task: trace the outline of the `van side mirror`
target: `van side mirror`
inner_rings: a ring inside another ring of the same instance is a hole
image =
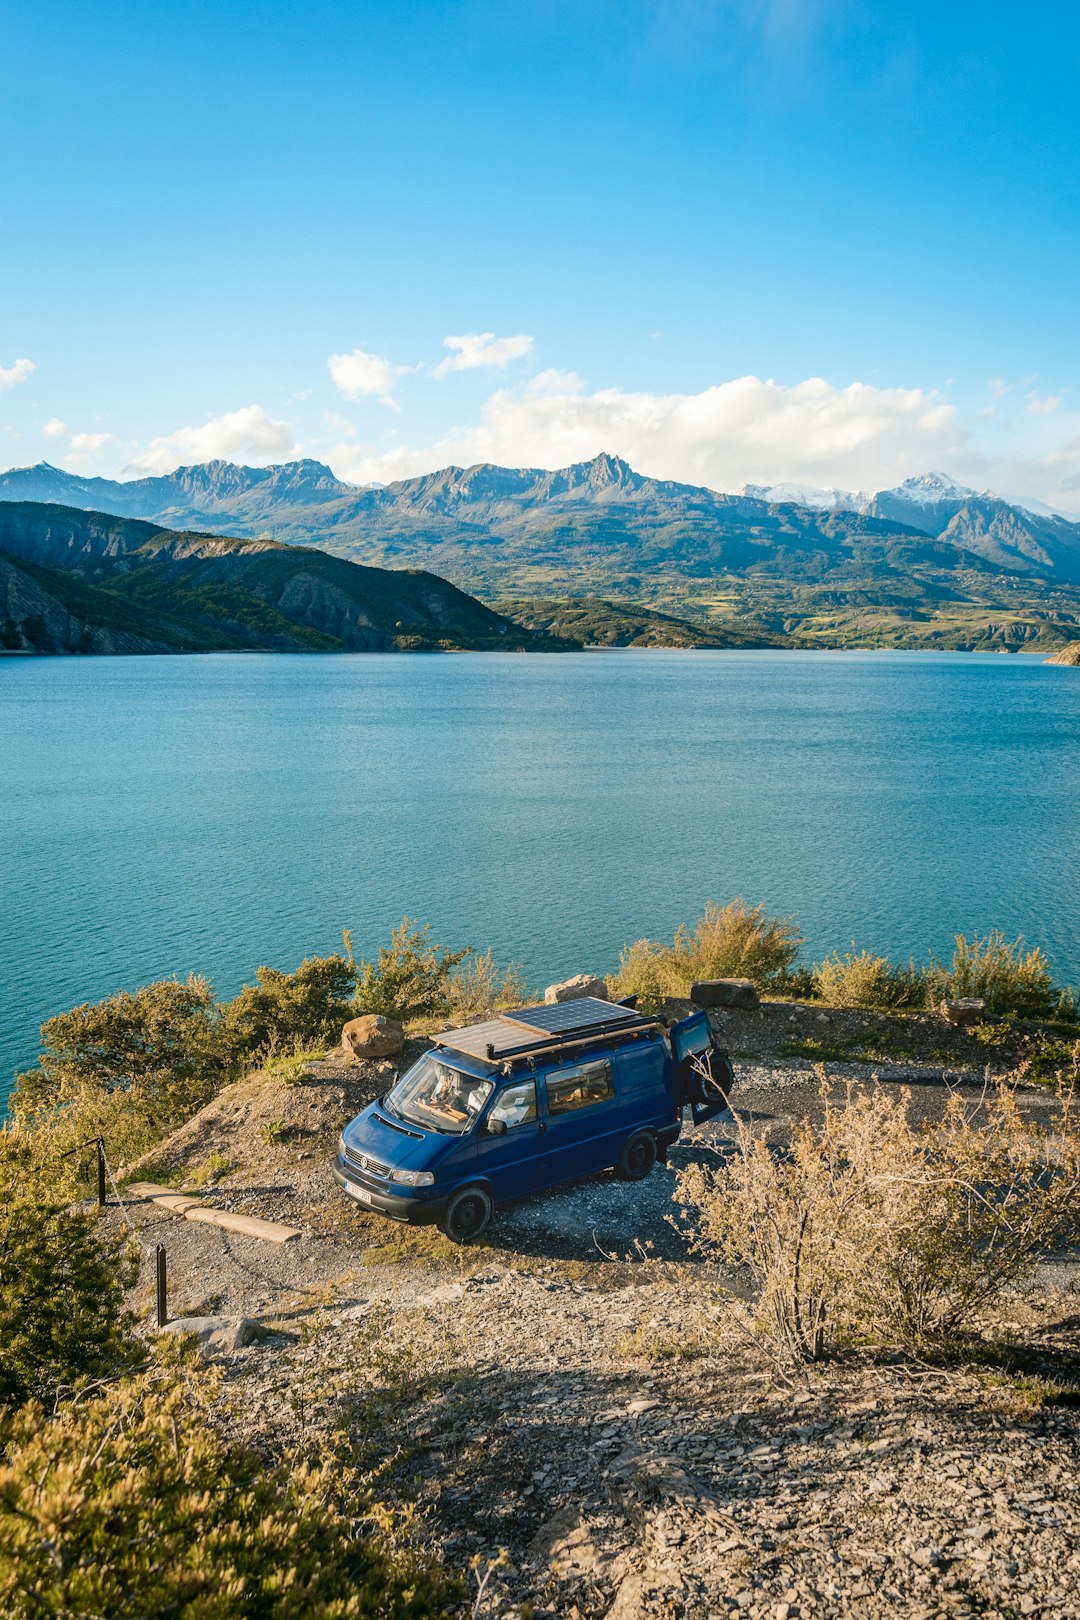
[[[501,1137],[507,1133],[507,1125],[505,1120],[501,1118],[489,1118],[486,1124],[486,1129],[487,1133],[497,1137]]]

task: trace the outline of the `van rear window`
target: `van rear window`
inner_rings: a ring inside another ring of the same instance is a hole
[[[599,1061],[548,1076],[545,1082],[549,1115],[554,1115],[571,1112],[609,1100],[614,1096],[611,1064],[607,1061]]]

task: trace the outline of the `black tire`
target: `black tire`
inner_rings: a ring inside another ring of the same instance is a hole
[[[493,1199],[484,1187],[477,1185],[460,1188],[450,1199],[439,1223],[440,1229],[452,1241],[459,1244],[470,1243],[480,1237],[490,1222],[493,1211]]]
[[[656,1138],[649,1130],[642,1130],[634,1134],[628,1141],[616,1168],[618,1176],[627,1181],[638,1181],[648,1176],[654,1167],[658,1156]]]

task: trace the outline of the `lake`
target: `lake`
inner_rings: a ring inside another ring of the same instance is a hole
[[[743,898],[799,919],[809,960],[855,942],[896,958],[949,952],[953,932],[1001,928],[1044,946],[1058,981],[1080,982],[1080,672],[1019,656],[901,653],[615,651],[564,655],[286,656],[0,659],[2,934],[0,938],[0,1082],[33,1059],[39,1021],[60,1009],[162,976],[200,971],[231,995],[261,962],[291,970],[305,954],[332,952],[350,927],[358,954],[370,954],[404,915],[429,921],[443,943],[493,947],[498,959],[523,963],[532,984],[616,966],[622,944],[696,919],[707,899]]]

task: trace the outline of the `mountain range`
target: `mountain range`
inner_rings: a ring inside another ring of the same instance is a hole
[[[735,495],[639,474],[617,456],[603,455],[560,469],[452,467],[383,486],[358,487],[341,481],[323,464],[309,459],[258,469],[217,461],[126,481],[81,477],[44,464],[0,474],[0,501],[49,501],[186,529],[313,547],[371,566],[425,568],[494,603],[533,603],[532,622],[554,622],[550,604],[575,599],[643,606],[741,637],[867,645],[1062,645],[1080,632],[1080,523],[964,487],[941,474],[929,474],[873,494],[754,485]]]
[[[363,651],[451,649],[558,649],[562,643],[547,633],[527,631],[442,579],[422,571],[373,569],[309,548],[172,530],[147,522],[50,504],[23,502],[0,505],[0,648],[9,651],[44,652],[138,653],[254,649],[276,651]]]

